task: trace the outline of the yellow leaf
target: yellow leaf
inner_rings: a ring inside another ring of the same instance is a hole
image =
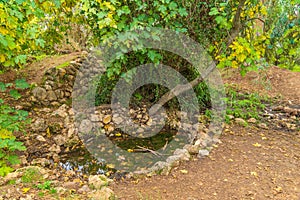
[[[9,31],[3,27],[0,27],[0,33],[4,35],[8,34]]]
[[[0,139],[7,139],[14,138],[14,136],[11,131],[9,131],[5,129],[0,129]]]
[[[115,168],[115,165],[113,164],[107,164],[106,167],[109,168]]]
[[[296,32],[291,36],[294,38],[300,33]]]
[[[116,133],[115,136],[118,137],[122,136],[122,134],[120,133]]]
[[[256,147],[261,147],[261,145],[262,144],[256,143],[252,145]]]
[[[186,170],[181,170],[179,171],[183,174],[187,174],[189,172]]]
[[[238,63],[236,61],[232,61],[232,67],[234,68],[238,68]]]
[[[48,127],[46,131],[47,133],[47,137],[51,137],[51,133],[49,127]]]
[[[5,62],[5,57],[2,53],[0,56],[0,61],[1,63]]]
[[[22,190],[24,194],[28,192],[31,188],[22,188]]]
[[[258,177],[258,176],[257,172],[253,171],[254,172],[250,172],[251,175],[257,177]]]
[[[133,149],[127,149],[128,153],[129,151],[130,153],[134,151]]]

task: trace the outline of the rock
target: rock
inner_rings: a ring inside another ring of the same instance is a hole
[[[92,122],[100,122],[101,120],[100,115],[91,114],[91,118],[90,118]]]
[[[65,136],[61,135],[57,135],[53,137],[54,142],[55,140],[56,145],[60,146],[66,143],[67,142],[67,138]]]
[[[231,120],[235,118],[233,115],[227,115],[227,117]]]
[[[77,190],[79,187],[79,183],[77,182],[73,182],[70,181],[63,183],[63,187],[70,190],[73,189]]]
[[[89,185],[93,186],[91,187],[97,190],[102,188],[104,186],[108,186],[112,181],[112,180],[108,178],[104,175],[90,175],[88,181]]]
[[[45,158],[37,158],[31,161],[32,166],[33,165],[39,165],[43,167],[49,166],[51,164],[49,160]]]
[[[176,149],[173,154],[176,155],[178,155],[180,157],[181,161],[188,161],[190,159],[190,155],[188,151],[185,149]]]
[[[47,127],[47,126],[44,119],[42,118],[38,118],[31,126],[31,127],[34,131],[41,132],[45,131]]]
[[[67,137],[70,138],[73,136],[74,136],[75,132],[75,128],[73,127],[69,127],[68,130]]]
[[[54,111],[51,115],[56,116],[58,115],[59,116],[63,118],[67,117],[68,115],[68,111],[67,113],[68,107],[66,104],[62,104],[64,105],[61,105],[58,109]]]
[[[19,171],[15,171],[15,172],[8,173],[4,178],[3,182],[5,183],[11,180],[15,180],[19,178],[23,175],[23,173]],[[0,182],[2,182],[1,180]]]
[[[115,124],[119,125],[123,122],[123,118],[121,117],[114,117],[113,120]]]
[[[209,151],[205,149],[201,150],[199,150],[198,154],[198,158],[202,158],[209,155]]]
[[[56,101],[57,99],[57,97],[54,91],[51,90],[47,92],[47,93],[48,98],[46,98],[50,101]]]
[[[166,159],[166,163],[167,162],[169,166],[174,167],[180,166],[179,165],[181,160],[181,156],[179,155],[172,155],[174,156],[170,156]]]
[[[115,197],[114,193],[111,189],[107,188],[103,188],[103,189],[91,192],[88,196],[90,200],[106,200],[115,199]]]
[[[244,120],[245,119],[240,118],[235,118],[235,122],[239,124],[240,125],[244,125],[248,123]]]
[[[53,144],[49,149],[50,152],[54,152],[58,154],[62,151],[61,150],[59,146],[55,144]]]
[[[46,142],[46,140],[43,136],[39,135],[35,138],[39,141],[42,142]]]
[[[35,199],[34,194],[28,194],[24,197],[20,197],[20,200],[31,200]]]
[[[137,133],[143,133],[144,131],[144,129],[140,127],[139,127],[136,132]]]
[[[60,78],[64,78],[64,77],[66,74],[67,73],[65,69],[61,68],[60,68],[58,73],[60,77]]]
[[[67,190],[67,189],[63,187],[55,187],[55,190],[58,192],[56,193],[63,194],[68,191]]]
[[[82,121],[79,128],[79,132],[84,133],[90,133],[93,127],[93,125],[91,121],[87,119],[83,120]]]
[[[52,86],[49,85],[45,85],[45,89],[48,91],[52,90]]]
[[[55,152],[52,156],[53,162],[55,163],[59,163],[60,161],[60,156],[56,153]]]
[[[282,111],[283,110],[283,106],[279,105],[280,106],[276,106],[271,109],[274,111]]]
[[[83,185],[78,191],[79,194],[85,194],[90,192],[91,190],[87,185]]]
[[[246,121],[249,123],[256,123],[258,121],[254,118],[251,118]]]
[[[105,130],[109,133],[113,132],[114,131],[114,127],[110,124],[106,124],[104,127]]]
[[[160,161],[156,162],[149,170],[152,171],[157,172],[155,171],[160,171],[162,169],[170,167],[168,163],[167,162]]]
[[[103,119],[103,123],[106,124],[107,124],[111,122],[112,116],[110,115],[105,115]]]
[[[297,115],[297,109],[289,108],[290,107],[285,107],[283,108],[284,112],[288,113],[290,115]]]
[[[184,146],[184,150],[185,148],[189,153],[193,155],[198,154],[199,148],[200,148],[199,145],[194,145],[188,144]]]
[[[34,88],[32,92],[35,98],[37,98],[39,100],[45,100],[47,96],[47,91],[43,88],[39,87],[35,87],[37,88]]]
[[[258,127],[264,129],[268,129],[267,124],[263,123],[261,123],[257,125]]]

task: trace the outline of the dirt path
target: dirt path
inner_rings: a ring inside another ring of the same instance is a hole
[[[275,199],[300,200],[300,158],[299,154],[300,150],[300,133],[287,133],[270,130],[259,130],[256,128],[244,128],[235,126],[229,130],[225,131],[221,138],[222,143],[218,147],[214,149],[209,157],[199,160],[190,161],[173,170],[169,176],[157,176],[135,180],[129,180],[117,183],[113,185],[113,189],[120,199],[166,199],[171,200],[176,199],[189,200],[212,199]],[[187,173],[182,173],[182,170],[187,170]]]
[[[179,167],[174,169],[169,176],[157,176],[133,180],[127,180],[122,182],[118,182],[113,185],[113,189],[121,199],[140,199],[151,200],[162,199],[173,200],[178,199],[182,200],[231,199],[263,199],[300,200],[300,132],[285,132],[273,130],[264,130],[253,127],[246,128],[233,125],[229,130],[225,131],[221,137],[222,144],[213,150],[209,156],[200,160],[196,158],[190,162],[184,163]],[[224,83],[237,85],[242,91],[257,92],[273,97],[282,97],[282,100],[296,105],[300,105],[300,73],[295,73],[275,67],[273,67],[268,70],[261,72],[252,72],[247,74],[246,77],[241,77],[236,70],[231,70],[223,74]]]

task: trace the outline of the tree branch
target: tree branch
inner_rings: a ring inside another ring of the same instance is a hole
[[[227,46],[226,44],[227,48],[234,40],[238,35],[242,26],[241,23],[241,18],[240,20],[242,10],[245,4],[246,0],[241,0],[239,4],[235,15],[233,21],[233,28],[232,28],[229,36],[227,42]]]

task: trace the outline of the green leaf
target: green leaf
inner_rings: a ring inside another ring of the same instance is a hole
[[[5,92],[6,90],[6,84],[2,82],[0,82],[0,90],[1,92]]]
[[[209,15],[211,16],[220,14],[219,13],[219,12],[217,8],[215,7],[214,7],[210,10]]]
[[[180,15],[181,16],[187,16],[188,14],[188,13],[185,8],[180,8],[179,7],[178,12]]]
[[[36,45],[41,47],[44,48],[45,46],[45,40],[41,39],[36,39],[36,42],[35,40]]]
[[[15,0],[18,5],[21,5],[24,1],[25,0]]]
[[[10,36],[6,35],[6,40],[8,48],[11,50],[16,48],[16,45],[14,41],[14,40],[15,39]]]
[[[3,177],[5,176],[9,173],[13,171],[13,168],[12,168],[8,166],[4,165],[5,166],[0,167],[0,176],[4,176]]]
[[[7,156],[7,159],[10,163],[11,164],[13,165],[18,164],[20,163],[20,159],[19,161],[18,156],[14,155],[11,155]]]
[[[175,10],[173,9],[177,8],[177,3],[176,2],[172,2],[169,4],[169,8],[172,10]]]
[[[61,0],[54,0],[54,3],[57,8],[59,8],[61,5]]]
[[[23,64],[27,63],[26,62],[27,56],[25,55],[18,55],[15,59],[15,63],[18,64],[18,63]]]
[[[15,81],[16,87],[16,88],[21,89],[26,89],[30,87],[30,86],[23,77],[22,79],[18,79]]]
[[[10,90],[9,95],[10,93],[10,96],[17,100],[21,98],[22,97],[20,93],[16,90],[12,89],[14,90]]]

